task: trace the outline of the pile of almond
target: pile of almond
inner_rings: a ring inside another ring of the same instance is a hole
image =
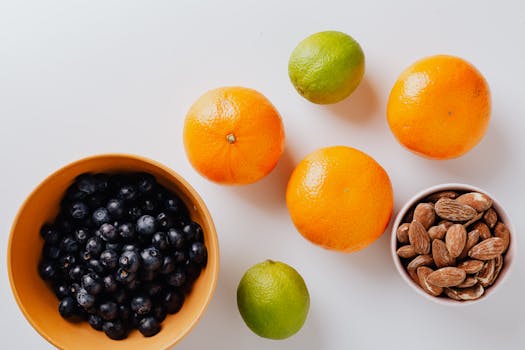
[[[476,192],[462,193],[454,191],[445,191],[431,195],[410,210],[396,232],[398,245],[397,253],[411,278],[426,292],[433,296],[442,296],[461,301],[478,299],[497,279],[504,263],[504,256],[510,244],[510,231],[499,219],[498,215],[492,207],[492,199],[484,194]]]

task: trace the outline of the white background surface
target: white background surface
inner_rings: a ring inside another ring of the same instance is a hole
[[[471,183],[492,192],[506,207],[520,235],[524,227],[525,129],[523,42],[525,30],[525,6],[523,1],[259,1],[1,1],[0,6],[0,194],[0,262],[4,265],[9,227],[17,210],[28,193],[49,173],[70,162],[88,155],[111,152],[130,152],[157,159],[183,175],[201,194],[215,219],[221,246],[221,271],[216,293],[205,316],[192,333],[180,343],[177,349],[523,349],[525,345],[525,277],[519,256],[512,274],[499,292],[482,303],[462,308],[448,308],[428,302],[413,292],[397,275],[389,254],[389,232],[364,251],[349,255],[329,252],[308,243],[295,231],[285,207],[284,190],[292,168],[301,158],[318,147],[340,144],[358,147],[376,158],[388,172],[394,185],[396,210],[414,193],[430,185],[451,181]],[[458,160],[430,161],[411,154],[396,143],[385,122],[385,104],[390,89],[398,74],[414,60],[436,53],[458,54],[474,63],[485,74],[493,93],[493,117],[486,137],[473,151]],[[243,187],[222,187],[203,180],[190,166],[183,151],[181,134],[184,116],[191,103],[204,91],[222,85],[242,85],[261,90],[281,112],[287,132],[286,153],[270,176],[254,185]],[[237,283],[248,267],[269,257],[293,265],[304,276],[311,294],[311,310],[302,331],[286,341],[267,341],[251,333],[238,314],[235,297]],[[308,34],[327,29],[343,30],[358,39],[365,51],[367,66],[363,83],[348,100],[333,106],[315,106],[297,95],[287,77],[287,61],[292,48]],[[10,292],[5,265],[0,269],[0,346],[4,349],[52,349],[22,317]],[[524,251],[525,239],[520,239],[518,252]]]

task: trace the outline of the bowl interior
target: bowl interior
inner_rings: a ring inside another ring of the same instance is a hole
[[[173,345],[191,330],[206,309],[215,288],[219,265],[218,243],[214,226],[209,213],[199,196],[180,176],[160,164],[140,157],[124,155],[106,155],[82,159],[59,170],[42,182],[30,195],[20,209],[12,228],[8,251],[8,264],[11,286],[16,299],[23,313],[37,331],[50,342],[59,348],[84,350],[91,349],[166,349]],[[38,277],[37,266],[43,244],[39,231],[42,224],[54,219],[58,211],[60,201],[66,189],[79,174],[86,172],[122,172],[125,171],[143,171],[153,174],[162,185],[178,194],[188,207],[193,220],[199,223],[203,228],[205,241],[208,251],[208,263],[195,283],[182,308],[177,314],[168,316],[162,324],[162,331],[152,338],[145,338],[135,329],[125,341],[115,341],[92,329],[87,322],[72,323],[65,320],[58,314],[58,301],[51,289]]]
[[[462,306],[476,303],[485,299],[496,292],[498,288],[507,277],[515,257],[516,237],[514,228],[508,215],[499,201],[494,196],[483,190],[474,186],[463,184],[443,184],[431,187],[418,193],[408,201],[399,212],[396,217],[392,228],[391,239],[391,252],[396,268],[404,280],[420,295],[430,300],[439,304],[455,306]],[[497,213],[500,221],[504,223],[510,231],[511,236],[509,248],[505,254],[503,267],[497,279],[491,287],[487,288],[483,296],[476,300],[466,301],[458,301],[444,297],[434,297],[428,294],[417,284],[411,279],[397,254],[397,242],[396,231],[409,210],[422,200],[432,194],[446,190],[450,190],[464,192],[480,192],[490,197],[493,201],[493,208]]]

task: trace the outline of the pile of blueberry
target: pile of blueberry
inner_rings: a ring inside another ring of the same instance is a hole
[[[81,174],[67,190],[61,203],[60,212],[53,223],[43,225],[41,235],[45,242],[39,267],[40,276],[51,285],[60,302],[58,310],[63,317],[71,321],[87,320],[94,329],[103,331],[112,339],[124,339],[133,328],[137,328],[144,336],[149,337],[158,333],[167,314],[173,314],[181,310],[185,297],[208,260],[201,227],[191,220],[187,208],[179,197],[159,184],[150,173],[134,173],[104,174]]]

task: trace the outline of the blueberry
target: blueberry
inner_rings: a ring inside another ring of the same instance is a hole
[[[106,242],[105,246],[105,250],[111,250],[116,252],[122,250],[123,244],[117,241],[115,242]]]
[[[92,257],[92,253],[88,251],[81,251],[79,255],[81,263],[82,262],[88,262]]]
[[[58,308],[60,315],[65,318],[69,318],[76,315],[76,304],[75,300],[71,297],[67,297],[63,298],[60,302]]]
[[[178,267],[180,268],[176,268],[174,272],[166,276],[166,283],[174,287],[181,287],[186,283],[187,279],[185,271],[182,268]]]
[[[111,199],[107,202],[106,207],[107,211],[108,211],[112,218],[117,220],[121,218],[124,214],[125,210],[124,202],[120,199]]]
[[[117,289],[118,287],[117,282],[114,276],[112,275],[106,275],[102,280],[102,281],[104,288],[104,292],[109,293],[114,293]]]
[[[143,214],[143,210],[140,208],[135,206],[128,209],[128,213],[127,213],[130,220],[135,221],[139,219]]]
[[[158,249],[151,247],[150,247],[143,250],[142,251],[140,255],[142,260],[142,266],[145,270],[154,271],[161,267],[163,259],[161,254]]]
[[[157,296],[162,292],[163,288],[162,284],[159,282],[150,282],[144,285],[143,284],[142,290],[151,297],[153,297]]]
[[[74,183],[67,188],[65,195],[65,199],[73,201],[74,200],[81,200],[85,199],[88,195],[87,193],[79,190],[75,183]]]
[[[119,289],[117,289],[117,291],[113,293],[112,297],[113,297],[115,301],[119,304],[123,304],[127,302],[128,298],[128,294],[125,289],[121,288]]]
[[[151,316],[147,316],[149,317],[145,317],[139,322],[138,329],[145,337],[149,337],[153,336],[159,332],[160,330],[160,325],[158,321],[153,317]]]
[[[80,284],[78,283],[72,283],[69,287],[69,294],[72,295],[76,295],[81,288]]]
[[[75,253],[79,251],[80,245],[72,236],[67,236],[61,241],[60,246],[61,250],[68,253]]]
[[[166,308],[166,310],[169,314],[173,314],[178,312],[181,308],[184,302],[184,295],[179,291],[175,289],[170,289],[165,291],[161,298],[161,305]]]
[[[92,215],[92,220],[94,225],[99,226],[105,223],[109,223],[111,220],[111,218],[108,211],[105,207],[100,207],[96,209],[95,210]]]
[[[170,215],[165,213],[166,212],[160,212],[156,217],[156,224],[159,229],[166,230],[172,227],[174,223],[174,221]]]
[[[100,260],[94,259],[90,259],[87,263],[87,269],[96,274],[102,274],[104,271],[104,267],[101,263]]]
[[[189,259],[186,252],[183,250],[176,250],[172,255],[177,265],[184,265],[189,262],[188,258]]]
[[[122,304],[118,306],[118,318],[123,321],[127,323],[130,319],[132,315],[131,309],[126,305],[122,305]]]
[[[118,198],[128,202],[133,201],[137,196],[137,191],[135,187],[131,185],[123,185],[125,186],[120,187],[117,192],[117,196]]]
[[[130,223],[122,223],[118,228],[118,235],[125,241],[130,241],[134,239],[135,235],[135,230],[134,226]]]
[[[55,224],[58,230],[65,234],[68,234],[72,232],[74,228],[74,226],[70,219],[66,218],[63,214],[59,214],[55,221]]]
[[[136,251],[132,250],[125,250],[121,255],[118,262],[120,267],[125,270],[132,273],[136,272],[140,266],[140,258]]]
[[[61,235],[59,231],[53,226],[49,225],[45,225],[41,227],[40,233],[41,237],[45,240],[46,243],[52,244],[56,244],[60,241]]]
[[[107,200],[107,196],[105,194],[101,193],[94,193],[94,194],[87,196],[84,200],[88,206],[89,208],[94,209],[104,206]]]
[[[78,176],[75,180],[75,184],[79,191],[81,191],[87,194],[92,194],[97,190],[96,185],[96,181],[92,174],[85,173]]]
[[[99,232],[100,230],[100,235],[103,240],[107,242],[111,242],[115,240],[118,236],[118,234],[117,230],[113,225],[108,223],[105,223],[100,226]]]
[[[79,201],[75,201],[77,202],[74,202],[69,206],[68,211],[69,215],[75,220],[79,221],[83,220],[87,218],[89,214],[89,208],[87,204],[83,202]]]
[[[79,228],[75,230],[74,235],[74,239],[80,244],[85,244],[90,236],[90,235],[89,231],[85,228]]]
[[[149,282],[153,281],[156,277],[157,276],[157,272],[156,271],[148,270],[141,269],[139,272],[139,280],[145,282]]]
[[[203,243],[199,242],[193,242],[189,249],[189,258],[191,262],[194,262],[202,266],[206,265],[207,257],[207,250]]]
[[[135,278],[135,279],[126,284],[126,286],[125,286],[128,291],[132,291],[132,292],[136,291],[140,288],[142,283],[141,282],[138,278]]]
[[[116,275],[115,277],[118,283],[119,282],[124,284],[128,284],[134,280],[135,280],[136,276],[136,274],[131,272],[129,272],[121,268],[119,268],[116,273]]]
[[[137,253],[137,254],[139,253],[139,249],[136,245],[132,244],[126,244],[122,246],[122,252],[127,251],[133,251]]]
[[[157,232],[153,235],[151,243],[153,247],[157,248],[161,251],[166,251],[169,247],[169,246],[166,234],[163,232]]]
[[[114,340],[121,340],[126,338],[127,336],[127,330],[121,321],[117,320],[113,321],[111,321],[103,323],[103,330],[106,335],[110,338]]]
[[[185,241],[184,235],[182,231],[178,229],[174,228],[170,228],[167,232],[167,238],[169,243],[172,248],[177,249],[182,249],[184,245]]]
[[[101,253],[99,258],[100,262],[105,269],[113,269],[117,267],[118,263],[119,256],[115,250],[106,250]]]
[[[167,312],[165,308],[163,306],[159,305],[158,305],[154,307],[151,314],[159,323],[163,321],[166,317],[167,316]]]
[[[54,286],[54,290],[55,294],[58,299],[62,299],[68,296],[69,296],[69,289],[66,283],[59,283]]]
[[[50,280],[54,278],[56,274],[56,268],[55,263],[54,263],[50,261],[43,261],[43,262],[39,264],[39,273],[42,279],[45,280]]]
[[[198,278],[200,274],[202,269],[201,265],[200,265],[196,263],[192,262],[186,265],[186,276],[187,280],[186,287],[190,287],[191,288],[192,283]]]
[[[108,188],[109,177],[107,174],[99,173],[100,174],[95,174],[93,177],[95,181],[96,190],[100,192],[105,192]]]
[[[54,260],[58,259],[61,253],[61,251],[59,247],[58,246],[46,243],[45,242],[42,252],[44,257],[47,258]]]
[[[159,271],[162,274],[169,274],[175,270],[176,264],[174,257],[170,255],[168,255],[163,258],[163,261]]]
[[[66,271],[67,271],[76,263],[76,259],[74,255],[68,254],[60,257],[58,261],[58,266],[61,270]]]
[[[86,289],[82,288],[77,292],[76,296],[76,300],[79,305],[85,309],[88,309],[94,306],[95,302],[95,296],[89,293]]]
[[[94,329],[99,331],[102,330],[104,322],[102,318],[99,316],[95,314],[90,314],[88,317],[88,322],[91,326]]]
[[[144,173],[140,173],[139,175],[138,173],[137,186],[139,192],[144,193],[149,193],[153,190],[154,190],[156,186],[156,182],[154,177],[150,174]]]
[[[69,278],[73,281],[80,281],[81,277],[84,275],[85,271],[84,267],[80,265],[75,265],[69,270],[68,274]]]
[[[87,252],[91,253],[92,256],[97,256],[101,253],[103,248],[103,244],[101,239],[97,237],[90,237],[86,243],[86,248],[85,248]]]
[[[89,294],[96,295],[102,292],[103,288],[103,286],[100,280],[100,277],[94,273],[89,273],[82,276],[81,281],[82,288],[84,288]]]
[[[144,315],[148,314],[151,310],[153,306],[151,299],[149,297],[140,295],[133,298],[130,305],[131,306],[131,310],[139,315]]]
[[[152,214],[157,211],[157,210],[159,206],[158,202],[154,199],[150,198],[146,198],[140,202],[140,208],[147,214]]]
[[[183,227],[183,232],[185,235],[186,240],[190,242],[197,241],[203,242],[203,234],[201,226],[197,223],[196,222],[192,222],[192,223]]]
[[[155,220],[152,216],[148,215],[142,215],[137,221],[136,226],[136,230],[138,234],[146,236],[151,236],[156,231],[156,227]]]
[[[99,314],[104,320],[108,321],[115,320],[118,316],[118,305],[113,301],[107,301],[105,302],[100,304],[99,307]]]
[[[185,207],[182,201],[179,199],[175,197],[169,197],[164,200],[164,208],[169,212],[173,214],[180,215],[182,215],[185,211]]]

